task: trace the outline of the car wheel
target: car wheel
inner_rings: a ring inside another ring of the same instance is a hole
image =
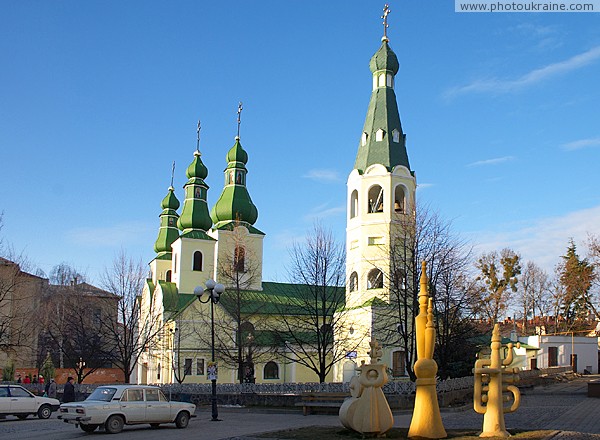
[[[124,424],[124,419],[120,416],[116,415],[112,415],[106,420],[105,425],[105,431],[111,434],[115,434],[121,432],[123,428]]]
[[[28,414],[17,414],[16,416],[21,420],[25,420],[28,416]]]
[[[38,410],[37,414],[40,419],[47,419],[51,416],[52,412],[52,410],[50,406],[48,405],[42,405]]]
[[[189,414],[185,411],[181,411],[177,416],[175,420],[176,427],[179,428],[185,428],[188,426],[190,418]]]
[[[156,429],[160,427],[160,424],[158,423],[152,423],[150,424],[151,428]]]
[[[83,431],[87,433],[91,433],[95,431],[98,427],[100,425],[94,424],[85,424],[87,425],[81,424],[80,427]]]

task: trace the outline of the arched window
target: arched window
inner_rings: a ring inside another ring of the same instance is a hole
[[[396,269],[394,272],[394,277],[392,281],[395,289],[400,290],[405,290],[407,286],[406,285],[407,280],[406,279],[406,272],[402,269]]]
[[[352,273],[349,278],[349,291],[352,292],[357,290],[358,286],[358,277],[357,272],[352,272]]]
[[[165,279],[167,282],[171,282],[171,270],[167,270],[165,275]]]
[[[193,265],[192,270],[195,271],[202,271],[202,267],[203,259],[202,253],[200,251],[196,251],[193,255]]]
[[[365,132],[363,132],[361,138],[361,145],[364,146],[367,144],[368,136],[369,135]]]
[[[355,218],[358,214],[358,192],[359,191],[355,190],[351,193],[350,204],[350,218]]]
[[[378,129],[376,132],[375,137],[376,135],[376,141],[380,142],[384,140],[385,135],[385,131],[382,129]]]
[[[403,186],[402,185],[398,185],[395,189],[394,200],[394,211],[397,213],[404,213],[405,211],[405,191]]]
[[[274,361],[270,361],[265,364],[263,373],[264,379],[279,379],[279,369],[277,363],[273,362]]]
[[[383,276],[382,272],[378,269],[377,270],[376,268],[371,270],[368,274],[367,285],[367,289],[374,289],[383,288]]]
[[[238,246],[235,248],[234,257],[234,271],[239,272],[245,272],[245,250],[242,246]]]
[[[368,196],[368,212],[371,213],[383,212],[384,206],[384,195],[383,188],[378,185],[374,185],[369,189]]]

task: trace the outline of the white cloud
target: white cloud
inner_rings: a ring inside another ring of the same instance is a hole
[[[345,214],[346,210],[345,204],[331,207],[329,207],[327,203],[325,203],[314,208],[308,213],[304,216],[304,220],[313,221],[329,217],[336,216],[341,214]]]
[[[477,93],[492,93],[496,94],[512,92],[525,87],[536,84],[554,76],[567,73],[579,69],[588,65],[600,58],[600,45],[589,50],[574,56],[566,60],[550,64],[540,68],[531,71],[515,79],[496,79],[498,78],[476,80],[469,84],[462,86],[453,87],[444,93],[445,98],[450,99],[462,94]]]
[[[417,190],[422,189],[430,188],[431,187],[435,186],[435,184],[431,183],[419,183],[417,186]]]
[[[566,143],[561,145],[562,148],[567,151],[572,151],[590,147],[600,146],[600,137],[596,137],[598,138],[593,138],[583,139]]]
[[[153,226],[147,223],[141,222],[127,222],[105,227],[78,227],[66,232],[67,239],[73,244],[88,247],[117,248],[123,245],[139,244],[144,242],[153,231],[157,232],[156,224]]]
[[[512,156],[503,156],[505,157],[501,157],[478,161],[468,164],[467,167],[472,167],[490,165],[494,165],[514,160],[515,158]]]
[[[329,169],[314,169],[307,171],[309,172],[301,177],[306,178],[316,181],[328,183],[331,182],[340,182],[341,180],[338,171]]]
[[[584,244],[587,240],[588,234],[600,235],[600,206],[571,212],[561,216],[536,219],[523,222],[517,225],[507,225],[503,231],[477,231],[469,234],[476,243],[475,249],[476,253],[494,250],[498,251],[505,247],[511,248],[522,255],[524,261],[531,260],[551,274],[565,252],[570,238],[574,239],[580,250],[584,255]]]

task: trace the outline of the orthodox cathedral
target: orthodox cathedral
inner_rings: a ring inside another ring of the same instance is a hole
[[[171,185],[163,201],[158,237],[154,246],[156,254],[150,265],[151,277],[147,281],[141,297],[143,331],[157,325],[163,329],[157,335],[158,343],[144,352],[139,360],[135,379],[140,383],[208,382],[207,371],[211,354],[206,332],[212,305],[215,321],[223,324],[219,332],[238,334],[243,331],[243,336],[229,335],[230,348],[238,353],[247,351],[243,373],[217,356],[220,383],[240,381],[242,374],[252,382],[315,382],[317,378],[314,372],[272,347],[279,344],[284,351],[288,342],[270,325],[268,330],[261,330],[265,323],[276,323],[284,312],[272,304],[292,305],[295,294],[307,286],[262,281],[263,232],[255,227],[259,214],[246,185],[248,154],[242,147],[238,131],[233,147],[227,152],[224,185],[219,198],[210,211],[207,202],[208,186],[205,181],[209,172],[202,161],[198,142],[193,159],[186,172],[183,207],[178,215],[180,204]],[[401,235],[414,216],[416,177],[410,166],[394,88],[399,64],[386,35],[388,9],[384,9],[384,36],[369,65],[372,76],[372,92],[353,170],[349,174],[347,182],[346,274],[345,307],[335,313],[345,313],[345,326],[333,329],[334,345],[345,353],[330,372],[326,381],[349,381],[362,360],[368,360],[369,341],[372,335],[382,342],[384,353],[382,361],[390,367],[394,378],[405,377],[404,346],[380,333],[381,326],[397,326],[380,312],[390,305],[390,279],[407,275],[390,260],[394,238]],[[226,290],[218,304],[204,304],[197,300],[193,289],[211,279],[225,285]],[[228,292],[243,289],[243,303],[235,304]],[[224,267],[234,271],[235,278],[223,273]],[[263,344],[262,353],[257,346]]]

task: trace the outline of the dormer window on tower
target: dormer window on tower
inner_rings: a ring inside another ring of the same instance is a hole
[[[365,132],[363,132],[361,138],[361,145],[364,146],[367,144],[368,138],[368,134]]]
[[[378,129],[376,133],[376,141],[379,142],[383,141],[385,136],[385,131],[382,129]]]
[[[383,188],[378,185],[374,185],[369,189],[368,196],[368,213],[374,213],[383,212],[384,208],[384,195]]]
[[[195,271],[202,271],[203,259],[202,253],[199,251],[195,251],[193,255],[193,259],[192,270]]]
[[[400,133],[397,129],[393,129],[392,134],[392,141],[395,143],[399,143],[400,141]]]

